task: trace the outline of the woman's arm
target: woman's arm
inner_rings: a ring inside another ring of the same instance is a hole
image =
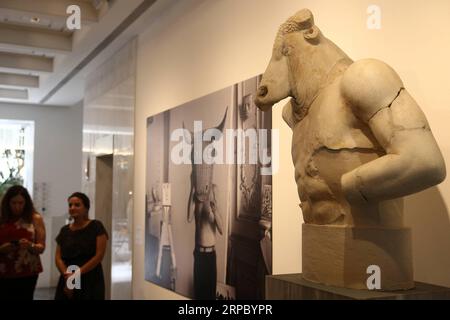
[[[59,271],[62,275],[66,274],[67,270],[67,267],[63,261],[61,255],[61,249],[59,244],[58,244],[56,249],[55,258],[55,263]]]
[[[45,243],[46,235],[45,226],[42,218],[38,213],[33,213],[32,220],[35,230],[35,238],[34,242],[27,239],[23,238],[19,240],[19,245],[21,249],[27,249],[31,252],[35,254],[42,254],[45,249]]]
[[[5,243],[1,245],[0,246],[0,254],[8,254],[12,251],[14,250],[14,246],[9,242]]]
[[[107,242],[108,239],[106,234],[103,234],[96,237],[96,253],[94,257],[92,258],[80,268],[81,274],[84,274],[94,269],[102,260],[104,256],[106,250]]]
[[[63,261],[61,255],[61,249],[59,244],[58,244],[56,249],[55,258],[55,262],[58,269],[60,273],[63,277],[65,282],[63,291],[66,296],[70,299],[74,298],[73,297],[73,290],[68,288],[67,285],[67,278],[73,273],[67,273],[67,267]]]
[[[45,249],[46,235],[45,225],[42,217],[38,214],[34,214],[33,216],[33,220],[35,228],[35,244],[31,247],[32,251],[38,254],[42,254],[43,253]]]

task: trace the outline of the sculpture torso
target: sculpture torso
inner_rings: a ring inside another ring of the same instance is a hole
[[[216,224],[214,216],[209,201],[203,202],[196,202],[195,213],[195,222],[196,226],[195,231],[195,244],[201,246],[206,247],[210,247],[216,245]]]
[[[191,190],[188,202],[188,213],[187,217],[189,222],[195,219],[195,242],[196,246],[207,247],[211,247],[215,246],[216,240],[216,230],[222,235],[222,224],[220,215],[217,211],[217,206],[215,194],[215,184],[212,183],[213,177],[214,163],[211,158],[209,163],[203,163],[205,155],[204,151],[213,142],[221,138],[227,115],[228,107],[227,107],[223,118],[220,124],[214,128],[221,135],[214,134],[204,141],[204,132],[201,133],[201,140],[196,142],[202,147],[198,151],[194,144],[191,156],[192,163],[191,186]],[[192,141],[193,136],[199,138],[198,131],[187,136],[187,141]],[[207,153],[208,157],[214,157],[215,153],[214,147],[212,153]],[[196,158],[200,158],[200,163],[196,163]]]
[[[214,201],[213,192],[213,185],[212,181],[213,173],[213,165],[202,164],[200,165],[194,165],[193,173],[195,190],[194,199],[195,207],[194,211],[196,228],[195,235],[196,245],[207,247],[215,246],[216,241],[216,224],[214,216],[212,212],[211,201]]]
[[[362,208],[350,207],[342,192],[340,179],[343,174],[352,170],[385,154],[384,150],[377,142],[367,125],[355,116],[340,94],[340,87],[341,75],[321,91],[310,107],[308,113],[293,129],[292,151],[296,180],[304,219],[306,223],[319,224],[354,225],[378,225],[383,223],[383,215],[389,215],[389,223],[401,224],[400,211],[395,209],[401,207],[401,200],[394,200],[378,203]],[[396,215],[398,219],[391,218]]]

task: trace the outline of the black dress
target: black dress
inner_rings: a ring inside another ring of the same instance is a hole
[[[81,268],[88,261],[96,255],[96,243],[97,237],[104,234],[108,235],[102,223],[97,220],[92,220],[87,226],[82,229],[72,231],[68,225],[64,226],[56,238],[56,241],[60,247],[61,251],[61,257],[67,267],[72,266],[77,266]],[[100,262],[94,269],[81,276],[81,289],[74,289],[73,300],[105,300],[105,285],[102,267]],[[69,298],[64,294],[65,280],[61,274],[58,283],[55,296],[55,300],[66,300]]]

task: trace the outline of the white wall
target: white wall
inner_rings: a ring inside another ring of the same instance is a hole
[[[44,287],[57,286],[51,280],[51,271],[54,266],[54,257],[53,253],[55,243],[54,239],[59,231],[52,228],[52,217],[65,215],[67,211],[67,198],[72,192],[80,190],[81,186],[82,124],[82,106],[78,105],[71,107],[57,107],[34,105],[0,104],[0,119],[30,120],[35,121],[34,164],[34,183],[47,183],[48,189],[48,197],[47,210],[43,214],[47,233],[46,250],[42,256],[44,271],[39,278],[38,286]],[[35,208],[41,212],[40,208]]]
[[[146,121],[147,117],[264,72],[270,58],[273,42],[279,26],[297,11],[305,7],[312,10],[317,24],[327,38],[331,39],[355,60],[370,57],[384,60],[397,70],[409,91],[423,108],[448,165],[450,165],[450,131],[448,122],[450,118],[450,97],[448,85],[450,81],[450,2],[446,0],[423,1],[419,0],[376,1],[358,0],[335,1],[331,0],[223,0],[219,1],[197,0],[186,0],[177,2],[140,36],[138,49],[135,160],[135,194],[134,225],[135,235],[133,273],[133,298],[141,299],[179,298],[179,296],[144,281],[144,221]],[[450,178],[440,185],[408,198],[405,204],[406,221],[413,229],[415,280],[450,286],[450,224],[449,220]],[[273,127],[280,129],[280,170],[273,178],[274,203],[273,208],[273,272],[277,274],[301,272],[301,230],[302,216],[299,208],[290,149],[291,131],[281,120],[281,108],[274,108]],[[382,8],[382,30],[370,30],[366,28],[368,6],[375,3]]]

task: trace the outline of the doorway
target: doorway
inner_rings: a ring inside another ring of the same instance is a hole
[[[111,258],[112,221],[113,185],[113,154],[109,154],[96,157],[95,203],[95,219],[100,220],[103,224],[109,236],[108,244],[102,264],[105,280],[105,298],[110,301],[111,297],[111,271],[112,267]]]

